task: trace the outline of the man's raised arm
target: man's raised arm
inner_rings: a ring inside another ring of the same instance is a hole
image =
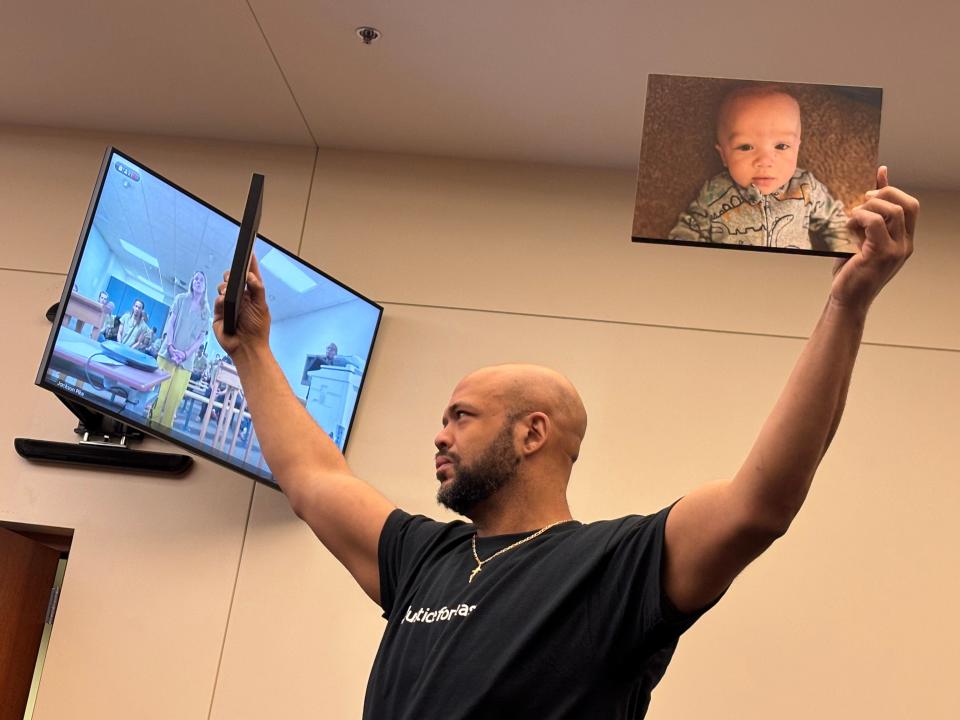
[[[787,530],[803,503],[816,470],[839,424],[870,303],[911,254],[918,207],[917,200],[886,184],[886,167],[878,172],[878,190],[869,192],[867,201],[851,213],[849,227],[859,240],[860,250],[847,260],[838,261],[828,302],[785,387],[740,470],[732,480],[708,484],[688,494],[675,505],[667,518],[664,581],[667,595],[681,611],[695,611],[715,599],[744,567]]]
[[[308,524],[320,540],[348,570],[368,595],[379,604],[378,542],[385,520],[395,506],[374,488],[354,476],[336,445],[316,423],[297,398],[269,348],[270,315],[256,257],[252,256],[236,335],[223,335],[223,311],[225,282],[219,286],[214,311],[213,329],[220,344],[230,355],[236,366],[263,454],[278,484],[288,498],[295,513]]]

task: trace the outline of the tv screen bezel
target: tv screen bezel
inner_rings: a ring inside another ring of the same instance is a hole
[[[78,240],[68,271],[52,327],[45,346],[35,382],[37,386],[71,402],[76,403],[158,439],[168,442],[190,453],[221,465],[274,489],[280,489],[277,483],[247,469],[176,438],[159,432],[148,424],[112,411],[93,402],[82,396],[70,392],[46,380],[52,358],[53,351],[80,263],[111,164],[112,158],[116,155],[155,177],[215,213],[237,225],[239,234],[240,222],[131,156],[113,146],[108,146],[104,154]],[[377,310],[377,318],[373,328],[365,368],[360,380],[355,408],[343,438],[342,454],[346,452],[360,403],[383,316],[384,307],[259,233],[256,238],[339,286]]]

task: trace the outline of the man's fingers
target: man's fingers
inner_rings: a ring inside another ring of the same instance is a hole
[[[252,272],[248,272],[246,281],[248,289],[251,289],[263,291],[264,290],[264,286],[261,278]]]
[[[919,211],[919,201],[915,198],[895,187],[889,186],[879,189],[866,192],[868,200],[876,198],[898,205],[903,209],[904,215],[904,221],[906,230],[911,239],[914,237],[916,219]]]
[[[890,235],[886,218],[881,214],[872,210],[867,209],[863,206],[859,206],[852,211],[851,216],[851,220],[865,234],[867,239],[876,240],[878,236],[883,234]]]
[[[914,199],[908,196],[904,196],[913,202],[912,210],[897,202],[892,202],[877,196],[867,201],[860,209],[875,213],[883,217],[889,235],[893,242],[903,246],[906,258],[913,253],[913,234],[911,229],[916,219],[916,212],[918,205]],[[886,188],[885,191],[903,194],[894,188]],[[874,239],[878,241],[883,239],[877,235]]]
[[[859,206],[857,206],[851,210],[846,223],[846,228],[852,243],[859,248],[862,244],[863,240],[863,228],[861,223],[855,216]]]
[[[265,304],[265,288],[255,254],[251,253],[251,257],[249,269],[246,280],[247,284],[247,288],[250,292],[251,298],[256,304]]]
[[[869,199],[864,203],[859,208],[882,216],[894,240],[902,239],[906,234],[905,215],[904,208],[898,204],[876,196]]]
[[[257,279],[261,281],[261,287],[262,285],[262,276],[259,267],[258,261],[255,253],[251,252],[250,259],[249,267],[249,271],[255,275]]]
[[[252,302],[256,305],[266,305],[266,294],[256,255],[251,253],[244,292],[245,299],[240,302]],[[214,322],[222,322],[223,318],[225,301],[224,296],[229,280],[230,271],[224,271],[223,276],[223,282],[217,286],[217,295],[214,302]]]
[[[855,209],[852,215],[852,219],[861,226],[864,237],[861,243],[861,251],[865,250],[864,245],[869,242],[875,250],[884,251],[893,246],[904,244],[906,236],[904,225],[902,207],[874,198]]]
[[[876,186],[878,190],[886,187],[889,185],[888,166],[880,166],[877,171],[877,177]]]
[[[899,205],[874,196],[855,209],[852,218],[861,225],[866,234],[867,238],[877,243],[884,243],[891,242],[901,244],[909,242],[909,237],[906,231],[904,209]],[[885,227],[885,233],[880,235],[880,229],[876,225],[878,217]],[[868,230],[872,227],[873,231]]]
[[[855,209],[850,217],[859,227],[858,235],[862,234],[861,252],[868,256],[877,253],[881,256],[900,257],[902,261],[912,253],[913,246],[912,239],[905,231],[903,209],[898,205],[875,199]]]

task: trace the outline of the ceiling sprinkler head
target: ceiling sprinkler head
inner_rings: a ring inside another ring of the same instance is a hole
[[[375,28],[368,26],[362,26],[357,28],[356,29],[356,34],[365,45],[369,45],[381,37],[380,31]]]

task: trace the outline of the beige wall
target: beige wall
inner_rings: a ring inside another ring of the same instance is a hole
[[[584,520],[658,509],[698,483],[735,472],[818,314],[829,284],[831,260],[631,244],[633,173],[324,151],[308,149],[209,143],[8,128],[0,133],[0,211],[5,219],[0,300],[14,312],[0,383],[11,413],[0,415],[0,520],[75,528],[74,545],[39,697],[36,718],[167,718],[358,717],[369,667],[383,626],[377,610],[289,510],[282,495],[204,461],[179,482],[31,466],[13,454],[13,435],[69,439],[70,418],[53,397],[31,385],[47,331],[42,312],[58,296],[105,143],[111,142],[236,216],[251,170],[268,174],[263,232],[289,249],[301,246],[303,256],[387,306],[348,459],[356,471],[410,511],[434,513],[431,444],[443,405],[455,380],[477,365],[513,359],[547,363],[568,373],[584,395],[592,423],[570,492],[575,514]],[[950,223],[957,194],[921,193],[924,208],[916,257],[876,305],[852,389],[847,416],[805,508],[789,533],[736,582],[726,598],[686,636],[651,706],[653,720],[677,718],[957,717],[960,705],[948,687],[960,659],[960,624],[949,605],[960,587],[954,556],[960,533],[951,521],[960,511],[956,435],[960,420],[959,252]]]

